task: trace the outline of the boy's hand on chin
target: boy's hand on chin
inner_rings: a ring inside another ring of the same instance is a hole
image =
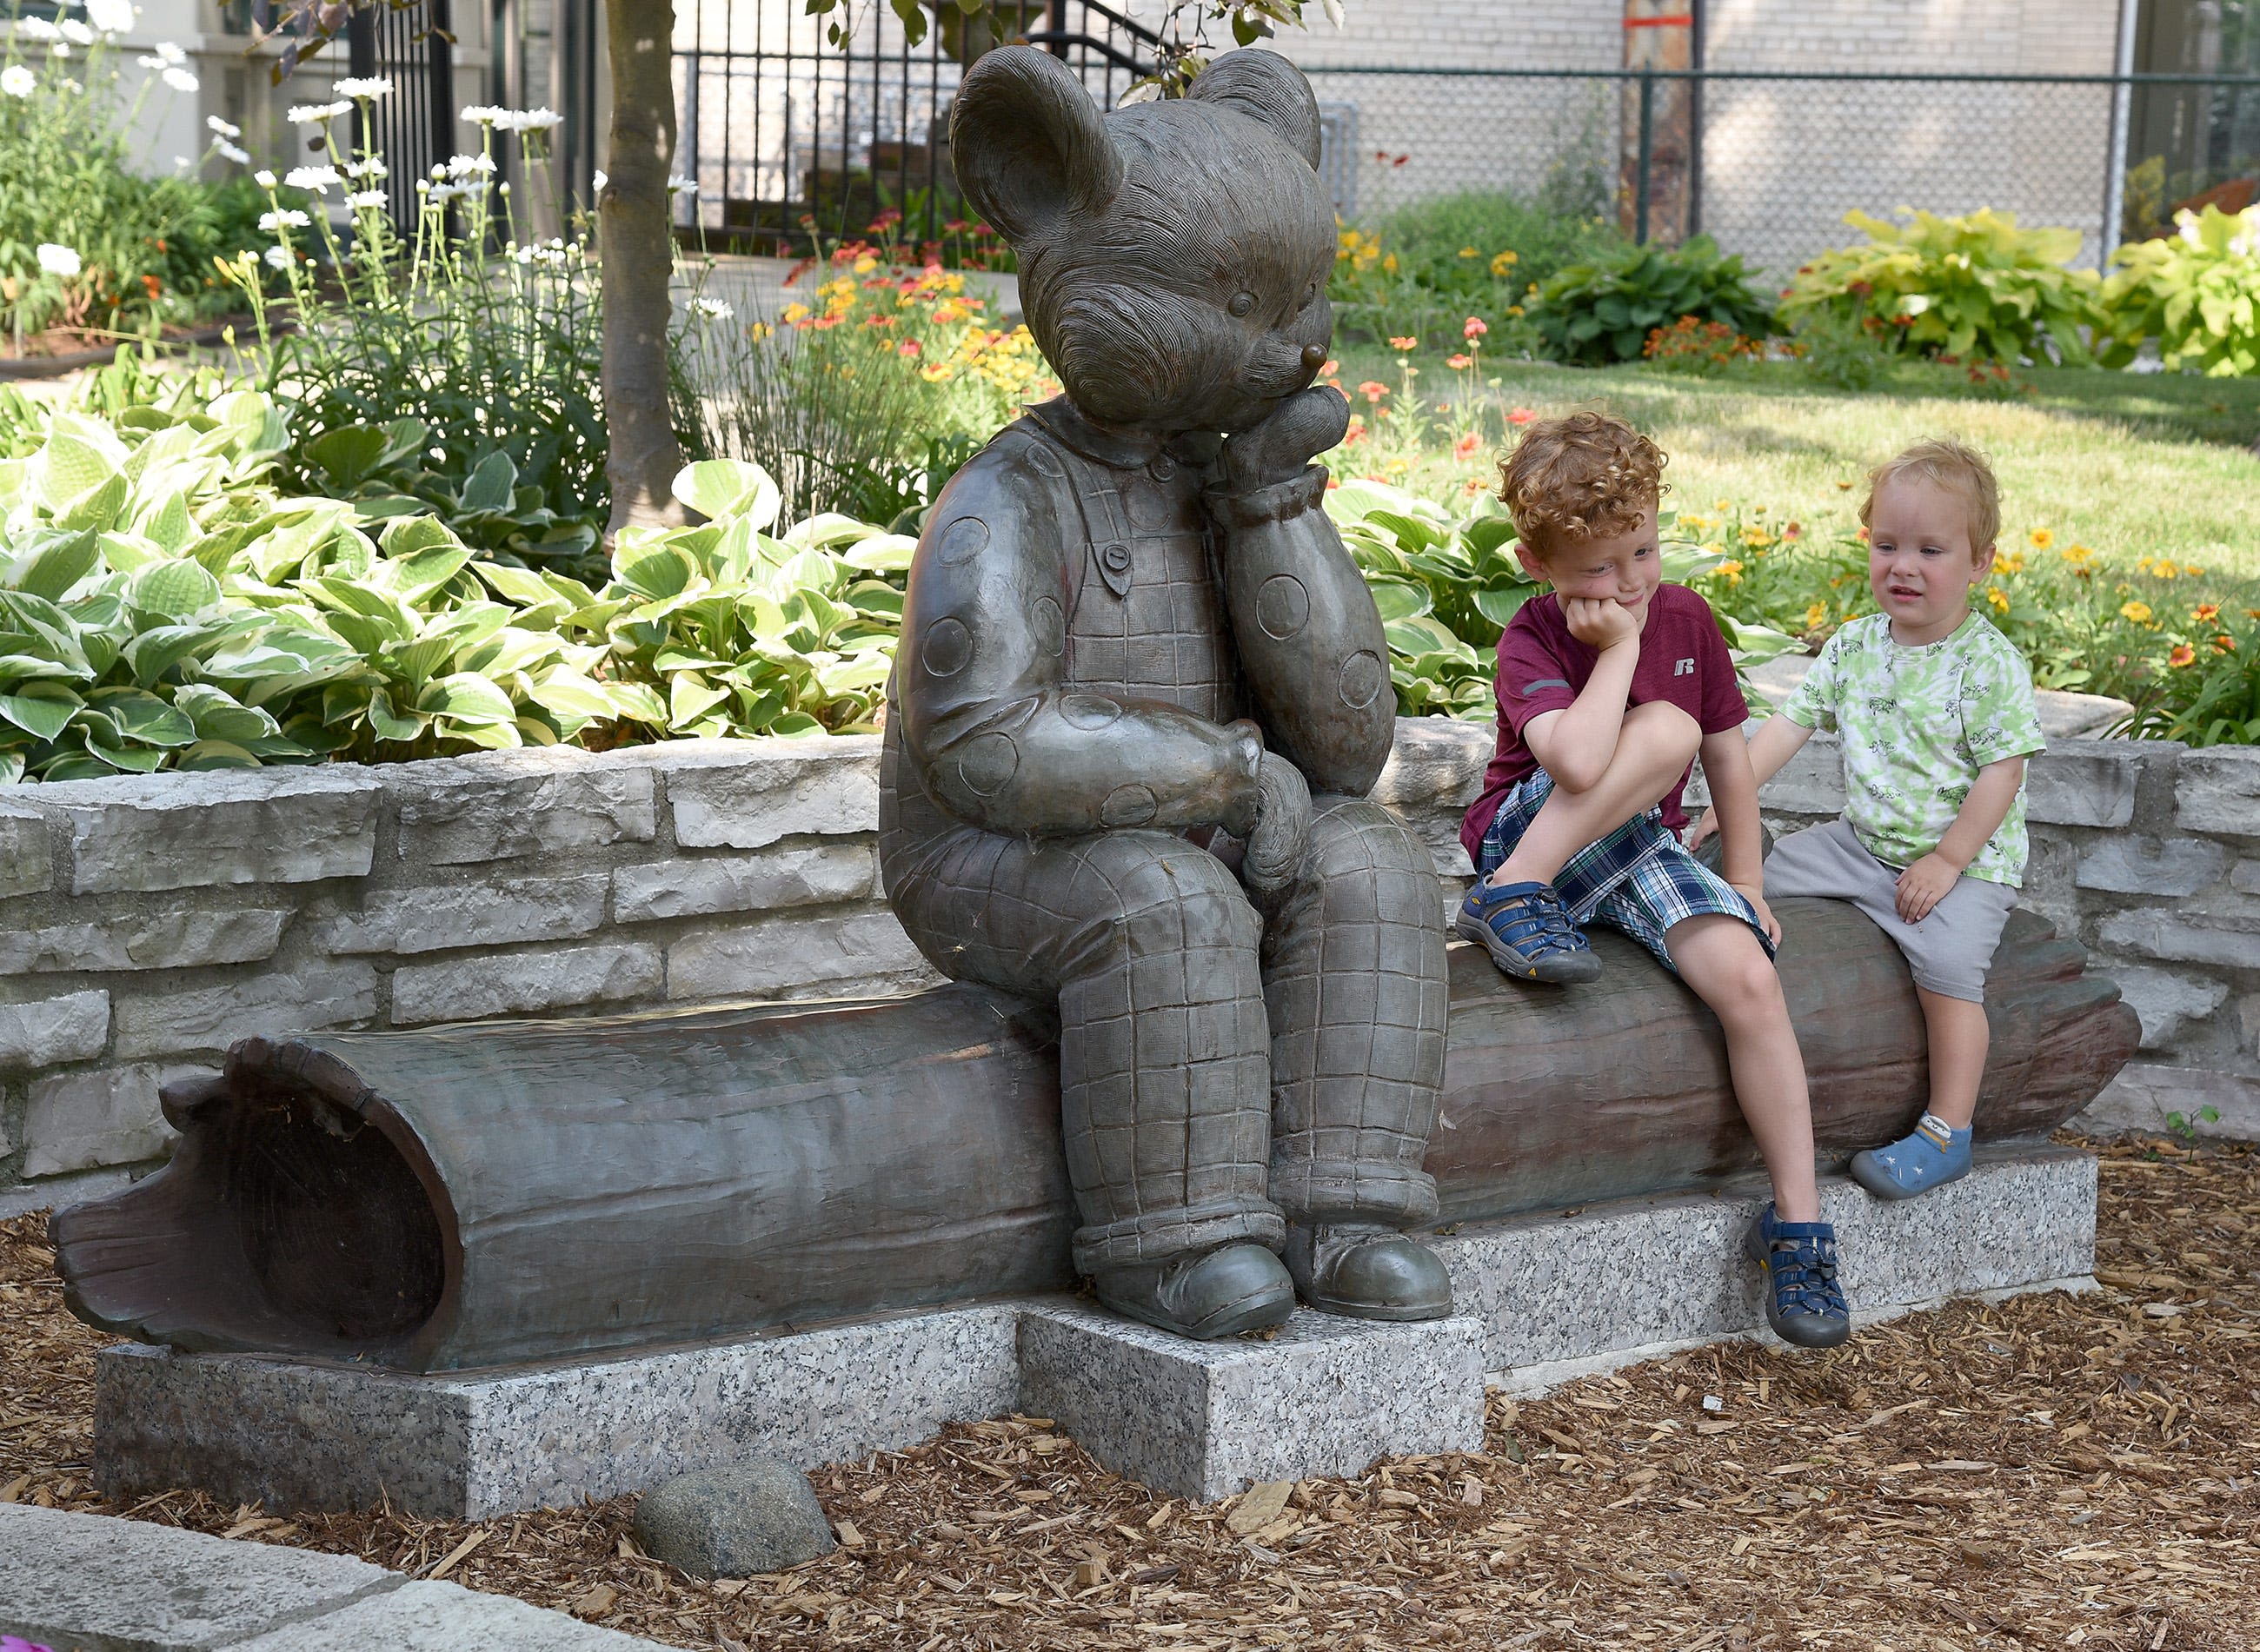
[[[1572,637],[1604,653],[1612,647],[1637,638],[1641,629],[1638,617],[1614,600],[1570,597],[1562,603],[1564,619]]]
[[[1910,925],[1920,922],[1954,887],[1961,875],[1958,869],[1934,851],[1906,868],[1897,880],[1895,906],[1900,919]]]

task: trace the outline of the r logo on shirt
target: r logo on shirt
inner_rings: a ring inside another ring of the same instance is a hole
[[[1675,662],[1674,677],[1695,675],[1696,661],[1692,658],[1681,658]]]

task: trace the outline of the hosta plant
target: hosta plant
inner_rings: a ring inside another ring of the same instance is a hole
[[[1650,332],[1691,316],[1698,325],[1716,321],[1741,335],[1762,339],[1774,331],[1770,306],[1752,287],[1740,256],[1721,256],[1711,239],[1699,235],[1674,248],[1655,244],[1635,247],[1561,270],[1543,284],[1529,313],[1552,356],[1591,367],[1640,360]]]
[[[2079,253],[2079,232],[2066,228],[2020,228],[2013,214],[1983,210],[1958,218],[1914,211],[1899,225],[1853,211],[1844,220],[1870,236],[1865,245],[1828,250],[1799,269],[1779,304],[1784,324],[1825,311],[1852,325],[1871,320],[1899,348],[1927,355],[2015,365],[2021,361],[2083,364],[2092,360],[2086,335],[2101,330],[2106,319],[2095,273],[2065,267]]]
[[[2260,204],[2230,215],[2208,204],[2200,214],[2181,212],[2174,235],[2122,245],[2113,255],[2114,272],[2105,284],[2102,298],[2110,313],[2111,342],[2102,356],[2106,365],[2125,365],[2146,340],[2156,340],[2163,365],[2170,371],[2195,368],[2214,377],[2260,374]]]

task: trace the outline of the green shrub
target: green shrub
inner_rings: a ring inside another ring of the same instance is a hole
[[[98,333],[150,333],[163,321],[191,319],[210,311],[219,294],[209,257],[243,244],[222,240],[244,227],[236,192],[213,190],[188,176],[144,177],[132,168],[125,138],[146,97],[172,96],[166,80],[153,72],[132,104],[121,102],[114,39],[103,33],[69,56],[51,55],[63,42],[39,48],[37,40],[53,38],[55,25],[10,4],[0,20],[13,24],[0,64],[11,84],[0,96],[0,324],[18,354],[28,338],[52,325]],[[196,82],[185,67],[173,63],[163,73],[190,89]],[[46,262],[39,256],[41,247],[63,249]]]
[[[2221,630],[2204,626],[2196,640],[2176,644],[2163,669],[2139,691],[2134,712],[2114,733],[2179,741],[2197,747],[2232,744],[2260,745],[2260,629],[2248,620],[2227,623]]]
[[[2201,214],[2180,213],[2175,235],[2123,245],[2113,255],[2116,269],[2102,289],[2112,342],[2102,355],[2106,365],[2120,366],[2132,360],[2144,340],[2156,340],[2163,364],[2170,371],[2195,368],[2212,376],[2241,376],[2260,373],[2260,205],[2231,216],[2208,204]]]
[[[403,236],[383,202],[382,156],[365,148],[341,154],[325,119],[318,126],[326,161],[351,204],[344,241],[319,206],[295,211],[269,172],[257,179],[276,222],[268,254],[226,257],[217,267],[250,304],[265,365],[261,388],[292,406],[293,446],[279,460],[285,483],[308,492],[391,502],[367,515],[436,510],[474,548],[602,576],[601,561],[585,561],[610,506],[601,395],[602,302],[592,257],[583,238],[519,242],[492,204],[494,124],[486,123],[481,155],[458,158],[447,180],[421,189],[418,219]],[[288,315],[266,297],[271,258],[282,265]],[[528,160],[541,162],[539,135],[527,133]],[[374,409],[391,416],[380,429],[368,423]]]
[[[1740,256],[1721,256],[1711,238],[1698,235],[1675,249],[1656,245],[1627,248],[1593,261],[1564,268],[1542,285],[1530,313],[1550,355],[1563,361],[1592,367],[1639,360],[1649,333],[1688,317],[1724,325],[1740,334],[1763,338],[1773,331],[1770,309],[1752,289]]]
[[[1799,269],[1780,304],[1780,318],[1791,325],[1822,311],[1848,325],[1877,324],[1872,330],[1906,351],[1967,361],[2085,363],[2092,359],[2083,330],[2100,331],[2106,323],[2095,273],[2063,267],[2079,251],[2079,232],[2065,228],[2020,229],[2013,215],[1983,210],[1957,218],[1916,211],[1905,225],[1894,225],[1854,211],[1844,220],[1870,237],[1864,246],[1829,250]]]

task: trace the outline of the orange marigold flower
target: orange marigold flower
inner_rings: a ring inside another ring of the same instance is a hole
[[[1454,370],[1464,370],[1471,365],[1472,359],[1465,354],[1455,354],[1447,358],[1447,366]]]
[[[2187,644],[2177,644],[2170,653],[2167,660],[2170,666],[2177,669],[2185,667],[2192,663],[2196,657],[2195,649]]]
[[[2217,618],[2220,611],[2217,604],[2203,603],[2195,605],[2192,611],[2192,618],[2201,623],[2212,621]]]
[[[1474,340],[1487,334],[1489,329],[1487,324],[1478,318],[1471,316],[1466,318],[1463,327],[1463,335],[1466,339]]]
[[[1384,397],[1390,393],[1389,387],[1377,382],[1369,380],[1360,383],[1358,390],[1370,404],[1377,404]]]
[[[1391,348],[1400,352],[1408,352],[1417,347],[1418,341],[1417,337],[1406,336],[1393,336],[1388,340]]]

